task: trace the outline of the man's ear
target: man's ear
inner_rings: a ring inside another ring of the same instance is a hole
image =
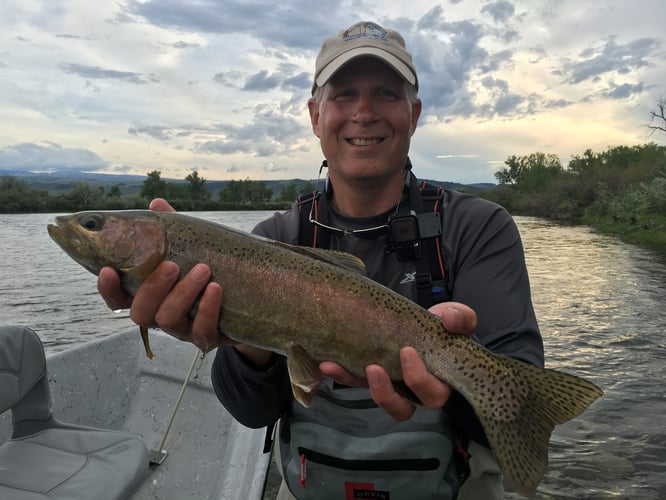
[[[419,118],[421,113],[422,107],[422,103],[420,99],[418,99],[412,103],[412,108],[411,131],[412,136],[416,130]]]
[[[311,121],[312,129],[314,133],[317,137],[320,137],[319,130],[319,123],[318,125],[319,117],[319,103],[313,98],[308,99],[308,108],[310,116]]]

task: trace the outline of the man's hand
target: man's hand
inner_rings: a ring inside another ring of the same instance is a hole
[[[176,263],[164,260],[143,282],[133,298],[121,288],[120,278],[115,270],[107,267],[100,270],[97,287],[106,304],[112,309],[130,309],[130,317],[136,324],[149,327],[158,327],[177,338],[194,343],[203,351],[207,352],[220,345],[230,343],[229,339],[219,335],[218,323],[222,301],[222,289],[217,283],[210,283],[211,271],[206,264],[197,264],[179,281],[180,270]],[[156,211],[175,211],[164,199],[154,199],[149,208]],[[188,314],[199,296],[201,296],[196,317],[192,320]]]
[[[375,402],[396,420],[401,421],[408,420],[413,414],[416,407],[395,391],[387,372],[379,365],[369,365],[366,369],[366,379],[359,378],[351,374],[336,363],[327,361],[320,364],[320,370],[327,376],[332,378],[343,385],[368,387]],[[427,371],[426,367],[416,350],[410,347],[404,347],[400,353],[404,382],[427,408],[441,408],[447,402],[452,390],[449,386]],[[475,312],[469,307],[459,303],[450,302],[434,305],[430,311],[441,317],[444,325],[450,333],[465,335],[472,335],[476,327],[477,321]]]

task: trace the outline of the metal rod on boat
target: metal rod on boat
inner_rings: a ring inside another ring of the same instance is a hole
[[[188,385],[195,367],[197,360],[201,357],[201,353],[197,350],[194,356],[187,374],[178,396],[171,414],[165,431],[157,451],[151,449],[151,464],[160,465],[165,459],[167,455],[167,451],[164,448],[165,443],[171,429],[174,420],[181,403],[184,393]]]

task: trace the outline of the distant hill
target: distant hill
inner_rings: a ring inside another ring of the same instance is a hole
[[[55,195],[66,193],[78,182],[84,182],[96,187],[102,187],[106,191],[115,186],[119,188],[122,195],[131,195],[139,193],[147,176],[131,175],[123,175],[77,172],[38,173],[15,170],[0,170],[0,177],[8,176],[20,178],[26,182],[31,189],[43,190]],[[454,189],[469,192],[478,192],[495,187],[495,184],[489,183],[462,184],[444,181],[428,180],[428,182],[446,189]],[[315,179],[304,180],[300,179],[286,179],[284,180],[266,180],[262,182],[275,193],[279,194],[284,187],[293,183],[301,184],[310,183],[314,185]],[[224,188],[229,181],[221,180],[206,180],[206,186],[215,198],[218,192]],[[187,183],[182,179],[176,179],[162,178],[165,182],[176,183]]]
[[[44,190],[53,195],[63,194],[70,190],[75,183],[80,182],[84,182],[96,187],[102,187],[106,190],[114,186],[118,186],[123,195],[129,195],[139,193],[147,176],[102,174],[94,173],[74,172],[34,173],[22,171],[0,170],[0,177],[7,176],[17,177],[26,182],[31,189]]]

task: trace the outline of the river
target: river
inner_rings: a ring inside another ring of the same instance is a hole
[[[666,264],[655,255],[581,227],[562,226],[539,219],[516,217],[525,248],[535,307],[545,342],[547,366],[584,376],[603,388],[606,394],[580,417],[555,429],[551,440],[549,469],[536,495],[541,499],[664,499],[666,495],[666,399],[663,386],[666,379]],[[53,220],[53,215],[0,215],[0,323],[28,324],[40,334],[48,351],[53,352],[124,329],[132,324],[126,311],[116,313],[108,310],[96,291],[94,277],[69,258],[48,238],[45,225]],[[269,212],[212,212],[196,214],[247,231]]]

